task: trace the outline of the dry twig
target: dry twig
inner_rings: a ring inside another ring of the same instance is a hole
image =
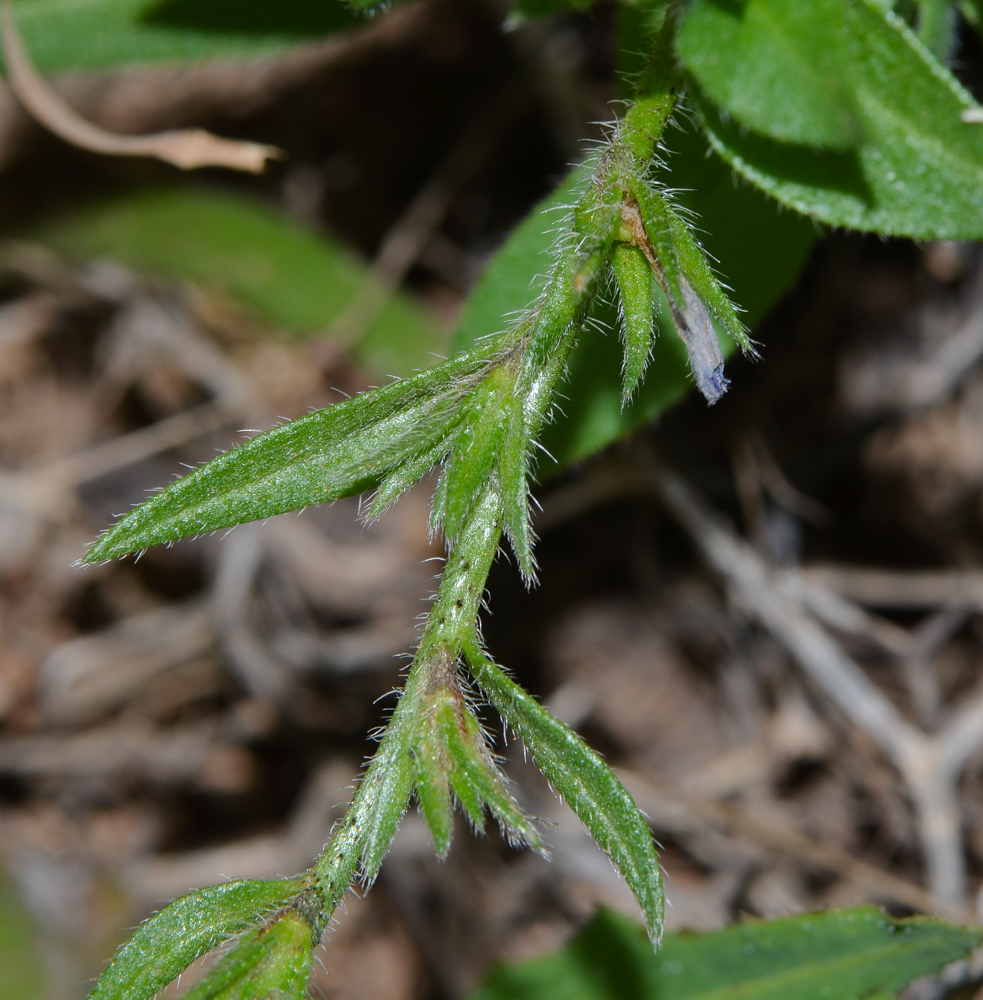
[[[34,68],[16,25],[10,1],[6,1],[0,8],[0,36],[11,89],[23,105],[37,121],[64,140],[78,147],[105,155],[155,157],[187,171],[212,165],[253,173],[263,173],[268,160],[283,157],[283,152],[272,146],[250,142],[225,139],[201,129],[170,130],[141,136],[123,135],[111,132],[93,124],[74,111]]]
[[[664,812],[663,799],[714,829],[729,831],[757,846],[779,854],[783,854],[833,873],[884,899],[889,899],[921,911],[962,922],[975,922],[972,913],[963,907],[942,901],[912,882],[883,871],[832,846],[822,843],[787,826],[776,826],[772,820],[762,822],[733,806],[689,793],[677,785],[661,779],[656,783],[649,777],[619,768],[619,776],[640,806],[648,813]]]
[[[966,876],[957,781],[964,766],[983,745],[983,688],[970,695],[938,734],[930,735],[907,720],[796,598],[801,596],[801,578],[788,572],[775,570],[716,516],[681,478],[660,465],[648,454],[640,454],[640,461],[661,501],[685,529],[710,565],[727,581],[735,599],[787,648],[809,678],[833,701],[850,721],[872,738],[901,774],[912,800],[925,859],[929,891],[947,906],[962,907],[966,897]]]

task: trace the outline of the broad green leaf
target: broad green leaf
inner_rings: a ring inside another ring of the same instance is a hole
[[[810,221],[779,209],[750,185],[735,184],[731,169],[715,156],[707,156],[706,142],[686,122],[666,134],[668,168],[657,175],[670,188],[681,189],[674,198],[679,205],[695,213],[703,247],[719,262],[718,270],[744,310],[743,319],[753,327],[797,276],[817,235]],[[583,459],[651,420],[681,399],[692,386],[685,349],[672,328],[665,302],[656,291],[657,301],[663,308],[648,370],[629,406],[622,408],[623,356],[617,335],[618,317],[610,304],[598,302],[593,312],[599,328],[611,330],[607,335],[590,326],[569,358],[569,380],[562,388],[561,410],[543,432],[543,445],[561,466]],[[489,333],[502,329],[510,315],[531,305],[551,267],[554,232],[584,175],[576,170],[519,225],[492,260],[466,306],[456,333],[455,348],[461,351]],[[720,340],[725,356],[734,348],[729,337]],[[553,465],[544,459],[539,474],[548,474]]]
[[[354,298],[369,273],[354,255],[330,238],[316,234],[249,199],[209,190],[184,187],[131,193],[80,210],[40,227],[32,236],[74,258],[104,257],[171,278],[183,278],[237,299],[265,319],[296,335],[326,331]],[[393,298],[355,346],[355,357],[373,374],[404,374],[433,362],[431,352],[440,351],[447,343],[433,320],[402,293]]]
[[[845,38],[831,45],[834,28],[826,27],[810,49],[802,45],[802,28],[813,15],[810,4],[795,4],[797,14],[790,18],[767,2],[720,2],[708,0],[693,5],[677,34],[677,48],[681,58],[700,83],[705,95],[748,127],[780,141],[832,148],[852,148],[863,138],[863,124],[854,94],[841,72],[839,51],[846,42]]]
[[[455,334],[454,352],[468,350],[482,338],[504,330],[514,319],[514,314],[529,307],[538,297],[553,266],[555,231],[567,215],[578,190],[589,174],[583,166],[576,169],[521,222],[497,252],[467,300]]]
[[[943,966],[968,954],[983,939],[983,929],[958,926],[927,918],[895,920],[871,906],[848,910],[762,921],[748,921],[717,932],[701,934],[677,933],[666,935],[661,951],[654,955],[639,926],[620,915],[603,910],[565,949],[546,957],[495,969],[470,1000],[792,1000],[890,1000],[914,978],[938,972]]]
[[[248,56],[278,52],[309,37],[338,31],[359,22],[342,0],[280,0],[276,4],[263,0],[15,0],[16,19],[35,65],[43,72],[104,68],[148,62],[165,62]]]
[[[143,923],[118,952],[101,976],[88,1000],[147,1000],[169,983],[194,961],[224,941],[245,929],[261,917],[287,903],[301,891],[300,883],[290,880],[263,881],[240,880],[198,890],[172,903]]]
[[[695,96],[713,147],[743,175],[775,199],[823,223],[892,235],[928,239],[974,239],[983,236],[983,128],[962,122],[960,113],[976,105],[952,76],[930,56],[899,17],[881,12],[870,0],[744,0],[695,0],[679,32],[678,49],[699,87]],[[848,96],[859,126],[856,142],[835,144],[819,117],[801,116],[793,133],[788,125],[802,92],[814,86],[817,67],[836,78]],[[786,57],[781,76],[772,76],[769,68],[779,38]]]
[[[480,352],[472,352],[412,377],[338,403],[270,430],[227,452],[164,489],[124,517],[96,541],[84,557],[86,562],[102,561],[159,544],[358,494],[378,486],[385,478],[452,436],[460,416],[460,399],[469,392],[484,369],[485,360]]]
[[[522,740],[539,768],[588,829],[601,848],[607,853],[633,892],[643,913],[650,938],[656,943],[661,939],[664,902],[661,871],[651,832],[637,806],[609,766],[575,733],[552,715],[501,671],[479,648],[465,647],[468,663],[481,690],[495,709]]]
[[[210,972],[184,995],[184,1000],[295,1000],[304,1000],[307,993],[314,945],[312,927],[298,912],[286,912],[271,923],[260,926],[244,935]]]

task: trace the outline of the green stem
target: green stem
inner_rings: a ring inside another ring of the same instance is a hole
[[[319,938],[349,885],[360,876],[371,883],[415,789],[412,738],[436,672],[460,660],[464,651],[473,670],[479,645],[479,616],[487,579],[503,533],[503,501],[495,476],[489,476],[479,491],[447,557],[438,591],[400,698],[381,741],[344,817],[337,825],[323,853],[308,874],[306,887],[297,904]],[[566,364],[617,238],[623,201],[646,168],[675,105],[678,82],[671,46],[672,21],[668,18],[645,80],[645,91],[625,115],[617,138],[600,158],[592,181],[576,207],[568,249],[562,253],[545,292],[534,312],[500,339],[502,352],[488,377],[506,372],[523,407],[527,450],[538,435],[566,369]],[[487,694],[495,689],[489,682],[491,667],[484,665],[481,679]]]
[[[417,716],[434,666],[459,657],[465,641],[477,635],[477,622],[485,583],[501,537],[501,500],[496,490],[490,486],[486,488],[445,565],[437,595],[401,695],[379,747],[357,789],[348,810],[331,835],[328,845],[310,872],[298,908],[306,916],[319,938],[350,884],[360,875],[371,881],[414,791],[406,736]]]

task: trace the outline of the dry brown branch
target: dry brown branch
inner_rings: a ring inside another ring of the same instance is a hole
[[[787,648],[808,677],[832,700],[852,723],[871,737],[901,774],[914,805],[931,893],[948,906],[964,906],[966,878],[961,818],[957,792],[957,776],[970,757],[983,746],[983,694],[972,698],[937,736],[929,735],[908,721],[808,612],[788,593],[789,574],[775,571],[713,513],[681,478],[658,464],[651,455],[640,452],[640,461],[662,502],[685,529],[710,565],[724,578],[736,602],[761,623]]]
[[[42,662],[39,672],[39,702],[44,719],[56,726],[86,724],[119,707],[156,677],[188,661],[208,654],[216,644],[206,608],[197,602],[158,609],[130,617],[96,635],[86,636],[61,645]]]
[[[250,610],[250,596],[264,557],[264,546],[260,524],[241,525],[227,537],[221,549],[219,567],[212,591],[213,620],[217,635],[234,671],[248,690],[258,697],[283,704],[295,690],[295,682],[287,667],[270,656],[251,627]]]
[[[64,140],[81,148],[104,155],[155,157],[187,171],[212,165],[253,173],[263,173],[268,160],[283,157],[282,151],[268,145],[222,138],[201,129],[171,130],[139,136],[123,135],[100,128],[79,115],[35,70],[16,25],[10,0],[0,5],[0,37],[10,85],[18,99],[37,121]]]
[[[207,772],[203,770],[210,755],[236,741],[237,736],[219,717],[162,730],[144,722],[119,721],[68,736],[41,736],[11,737],[0,741],[0,774],[67,780],[87,780],[113,778],[129,775],[163,783],[208,782]]]
[[[804,578],[866,606],[917,610],[950,605],[962,605],[978,610],[983,610],[983,573],[971,570],[916,571],[910,572],[846,566],[813,566],[801,571]]]

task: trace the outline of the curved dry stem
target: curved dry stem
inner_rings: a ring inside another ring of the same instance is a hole
[[[64,140],[80,148],[105,155],[153,157],[185,170],[216,166],[258,174],[264,171],[268,160],[283,158],[283,152],[274,146],[223,138],[201,129],[171,130],[139,136],[123,135],[101,128],[79,115],[47,82],[35,69],[17,27],[10,0],[5,0],[0,9],[0,38],[10,86],[24,107],[39,123]]]

